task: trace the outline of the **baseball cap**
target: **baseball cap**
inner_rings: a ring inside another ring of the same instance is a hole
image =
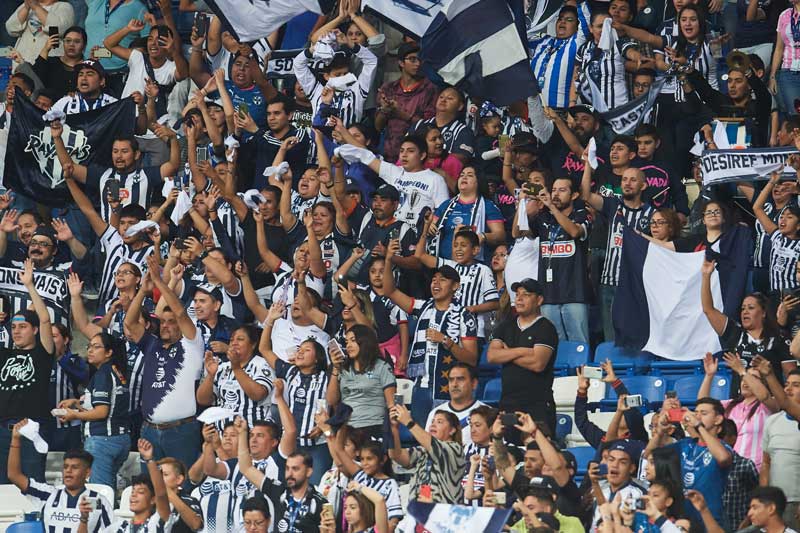
[[[399,192],[394,186],[387,184],[383,184],[375,190],[372,194],[373,197],[378,196],[382,198],[387,199],[394,201],[399,201],[400,197]]]
[[[568,110],[570,114],[583,113],[589,114],[593,116],[597,114],[595,110],[591,105],[585,104],[581,104],[570,107]]]
[[[434,273],[438,273],[447,279],[461,283],[460,282],[460,276],[458,272],[452,267],[448,265],[443,265],[435,270]]]
[[[536,154],[538,153],[538,142],[534,135],[528,132],[519,132],[513,136],[512,141],[514,150]]]
[[[41,236],[50,239],[53,244],[56,244],[57,241],[55,232],[50,226],[39,225],[31,237]]]
[[[221,99],[213,99],[205,96],[204,101],[208,107],[208,105],[213,105],[219,107],[219,108],[223,108],[222,102]]]
[[[644,447],[642,443],[629,439],[619,439],[611,444],[608,449],[609,452],[614,451],[620,451],[627,454],[629,456],[632,463],[638,463],[642,451]]]
[[[106,78],[106,73],[104,68],[98,60],[87,59],[77,64],[76,70],[75,68],[76,76],[83,68],[88,68],[94,70],[102,78]]]
[[[568,451],[569,450],[565,450],[561,452],[563,457],[566,461],[567,465],[566,464],[567,469],[571,469],[577,473],[578,467],[577,460],[573,453]]]
[[[193,296],[199,291],[207,294],[219,302],[223,302],[223,297],[222,292],[219,287],[209,284],[204,283],[196,286],[194,290]]]
[[[540,295],[543,293],[541,285],[538,281],[531,278],[526,278],[518,282],[516,282],[511,285],[511,290],[514,291],[518,290],[520,288],[524,288],[526,291]]]
[[[354,192],[361,193],[361,189],[357,183],[351,178],[346,178],[345,183],[345,192],[350,193]]]
[[[554,492],[558,492],[558,484],[552,476],[536,476],[530,479],[529,486],[533,488],[540,488],[548,490]]]
[[[406,42],[402,44],[398,47],[397,54],[398,59],[401,60],[405,59],[406,56],[413,53],[418,53],[420,50],[419,44]]]

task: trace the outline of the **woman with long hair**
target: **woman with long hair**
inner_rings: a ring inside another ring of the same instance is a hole
[[[652,239],[661,243],[667,243],[673,241],[680,236],[681,226],[680,221],[674,209],[662,207],[656,210],[651,217],[650,227]]]
[[[394,395],[396,391],[396,382],[391,367],[382,357],[374,329],[357,323],[347,331],[344,354],[330,353],[334,368],[327,392],[327,400],[331,407],[343,403],[351,407],[353,411],[349,421],[350,425],[365,432],[370,436],[381,440],[383,433],[383,422],[386,409],[394,405]]]
[[[351,481],[347,488],[344,510],[344,517],[348,524],[347,533],[381,533],[390,531],[386,503],[382,495],[377,491],[356,481]]]
[[[262,333],[259,348],[260,353],[273,369],[277,378],[284,380],[285,396],[298,430],[298,451],[304,451],[313,457],[315,467],[311,479],[313,484],[318,484],[325,472],[331,466],[331,459],[321,429],[314,427],[314,417],[323,407],[330,377],[327,368],[327,357],[325,348],[312,337],[301,342],[290,363],[279,358],[272,349],[271,325],[282,316],[284,309],[280,304],[273,304],[270,308],[266,321],[268,325]]]
[[[457,183],[458,194],[437,207],[429,231],[429,254],[446,259],[452,259],[452,241],[459,226],[472,227],[478,235],[481,246],[481,250],[476,257],[477,261],[483,259],[485,245],[493,246],[505,242],[506,235],[503,217],[496,205],[490,200],[484,198],[479,191],[479,183],[476,167],[468,164],[460,172]]]
[[[469,419],[470,437],[472,442],[464,446],[464,452],[469,468],[465,474],[462,483],[465,488],[465,499],[468,504],[472,500],[479,500],[483,498],[485,482],[481,467],[482,460],[490,455],[490,450],[492,426],[496,419],[498,414],[497,410],[485,405],[481,405],[470,412]]]
[[[124,343],[107,332],[100,332],[90,339],[87,348],[87,360],[96,370],[87,387],[83,400],[71,399],[62,401],[59,407],[65,410],[59,418],[63,421],[79,420],[84,422],[84,449],[94,456],[90,481],[116,488],[116,476],[119,469],[127,458],[131,445],[129,429],[130,424],[128,390],[128,383],[125,377],[127,360]]]
[[[466,464],[461,439],[461,425],[455,414],[440,409],[436,410],[431,424],[427,431],[411,418],[411,414],[405,406],[397,404],[391,409],[390,416],[393,439],[393,445],[389,450],[389,458],[411,471],[409,499],[414,501],[459,504],[463,501],[463,488],[461,482]],[[399,424],[404,424],[419,445],[412,448],[402,448],[399,432]]]
[[[727,205],[719,201],[711,200],[706,202],[702,210],[705,232],[684,237],[680,236],[681,227],[676,214],[671,208],[661,208],[654,213],[650,224],[652,236],[642,235],[655,244],[674,251],[688,253],[706,250],[719,240],[730,223],[730,215]],[[677,221],[677,231],[674,225]]]
[[[738,394],[735,398],[722,401],[725,411],[725,418],[732,420],[736,425],[738,433],[734,448],[738,454],[753,461],[759,471],[763,460],[762,445],[762,440],[766,419],[774,412],[781,410],[776,400],[770,397],[769,391],[761,381],[760,375],[755,368],[746,370],[741,360],[732,354],[727,353],[722,357],[733,373],[739,376],[741,381]],[[705,376],[697,395],[698,399],[710,396],[711,387],[718,369],[719,362],[708,352],[704,360],[704,366]]]
[[[701,300],[704,313],[712,327],[720,338],[720,343],[724,351],[736,354],[745,362],[745,366],[749,367],[756,356],[760,355],[771,363],[775,375],[782,381],[783,374],[780,362],[788,357],[787,344],[780,331],[767,297],[761,293],[751,293],[742,300],[739,323],[730,319],[715,307],[711,290],[711,277],[716,265],[713,261],[705,260],[702,267]],[[740,378],[737,374],[733,381],[734,390],[739,386]]]
[[[645,509],[641,512],[636,512],[632,529],[641,533],[659,533],[662,529],[651,522],[651,515],[664,517],[673,523],[684,516],[684,497],[680,484],[668,479],[656,479],[652,481],[645,497]]]
[[[441,131],[438,127],[431,125],[424,125],[416,133],[425,139],[427,146],[427,157],[424,162],[425,168],[433,170],[441,175],[447,184],[449,192],[452,194],[457,190],[457,180],[462,170],[463,166],[462,162],[455,156],[449,153],[444,146],[444,142]]]

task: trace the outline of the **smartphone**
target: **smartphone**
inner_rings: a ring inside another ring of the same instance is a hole
[[[677,391],[671,390],[672,391],[667,391],[665,395],[665,398],[672,399],[676,399],[677,397]]]
[[[318,410],[319,412],[323,412],[327,414],[328,410],[328,405],[327,400],[323,398],[318,400]]]
[[[196,148],[196,160],[198,163],[208,161],[208,147],[206,146],[200,146]]]
[[[608,464],[604,464],[600,463],[598,467],[598,475],[603,476],[607,476],[608,474]]]
[[[67,409],[60,408],[56,408],[51,410],[51,412],[52,416],[57,417],[63,416],[67,414]]]
[[[84,498],[89,504],[92,511],[95,511],[99,509],[99,498],[95,497],[91,497],[88,496]]]
[[[496,467],[495,466],[495,460],[493,456],[488,456],[487,459],[488,467],[490,471],[494,471]]]
[[[500,505],[505,506],[506,504],[506,493],[502,491],[494,491],[493,494],[495,502],[496,505]]]
[[[203,13],[197,13],[195,17],[194,24],[195,31],[198,37],[206,35],[208,27],[208,16]]]
[[[244,119],[249,113],[249,105],[243,102],[239,104],[238,109],[237,111],[240,117],[240,118]]]
[[[518,416],[514,413],[505,413],[501,415],[501,421],[503,426],[508,427],[512,427],[518,424]]]
[[[10,56],[12,51],[13,51],[13,47],[0,47],[0,57],[8,57]]]
[[[643,400],[641,394],[631,395],[626,396],[625,401],[625,405],[630,408],[637,407],[641,407],[643,404]]]
[[[344,358],[344,351],[336,339],[330,339],[327,345],[329,356],[330,358],[333,352],[337,352]]]
[[[169,33],[167,29],[167,28],[159,26],[155,29],[157,29],[158,39],[166,38],[169,37]]]
[[[397,405],[404,405],[404,395],[400,394],[394,394],[394,404]]]
[[[646,504],[645,500],[639,498],[635,500],[635,504],[634,506],[636,510],[640,511],[644,511],[646,508]]]
[[[668,418],[670,422],[675,423],[681,423],[683,416],[685,410],[679,408],[675,409],[668,409]]]
[[[323,503],[322,505],[321,514],[323,517],[327,517],[334,518],[334,511],[333,504],[329,503]]]
[[[398,239],[400,231],[399,228],[392,228],[388,233],[388,240],[390,241]]]
[[[428,484],[424,484],[420,486],[419,495],[420,498],[424,498],[430,500],[432,499],[432,492],[431,485]]]
[[[544,188],[541,184],[537,183],[526,182],[523,186],[523,189],[526,194],[530,196],[538,196],[539,194]]]
[[[336,283],[344,287],[347,287],[347,279],[345,275],[338,275],[336,278]]]
[[[59,30],[57,26],[49,26],[48,29],[48,35],[51,36],[56,36],[60,35]]]
[[[506,147],[509,143],[510,137],[509,135],[501,134],[498,137],[498,146],[501,152],[505,151]]]
[[[182,190],[183,186],[182,181],[180,177],[176,175],[173,179],[174,188],[177,190]]]
[[[584,366],[582,372],[584,377],[591,380],[591,379],[598,380],[602,379],[603,375],[603,368],[599,367]]]
[[[94,57],[98,59],[105,58],[111,58],[112,56],[111,52],[108,49],[104,47],[98,47],[94,52]]]
[[[118,202],[120,199],[120,180],[113,179],[108,182],[108,192],[111,199]]]

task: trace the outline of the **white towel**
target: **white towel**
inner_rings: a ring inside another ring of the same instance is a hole
[[[51,108],[42,116],[42,120],[46,122],[52,122],[58,120],[60,121],[65,119],[66,115],[61,109]]]
[[[188,193],[184,190],[179,193],[179,194],[172,212],[170,219],[175,225],[178,225],[180,221],[184,216],[192,207],[192,201]]]
[[[345,75],[333,78],[330,78],[327,83],[327,87],[333,88],[335,92],[343,92],[349,90],[351,86],[355,85],[358,80],[353,73],[349,73]]]
[[[592,137],[589,142],[586,149],[587,151],[587,159],[590,166],[593,170],[597,169],[599,165],[597,157],[597,147],[596,142],[594,137]]]
[[[40,454],[44,454],[48,453],[49,449],[48,443],[42,438],[39,432],[40,423],[29,419],[25,425],[19,430],[20,434],[29,440],[33,442],[35,448]]]
[[[282,180],[282,177],[289,171],[290,167],[288,162],[284,161],[277,166],[270,166],[265,169],[262,176],[268,177],[276,174],[277,180]]]
[[[131,237],[141,232],[149,230],[151,228],[155,228],[158,233],[159,229],[159,225],[154,221],[148,220],[144,220],[135,224],[127,229],[125,233],[125,237]]]
[[[612,26],[612,19],[609,17],[604,20],[603,26],[600,39],[598,45],[599,48],[606,51],[612,50],[619,38],[616,30]]]
[[[365,148],[361,148],[350,144],[346,144],[335,148],[334,153],[349,163],[360,162],[368,166],[376,157],[371,151]]]
[[[518,211],[518,216],[517,223],[519,231],[529,231],[530,229],[527,213],[526,206],[527,208],[527,198],[522,198],[519,200]]]
[[[260,204],[266,202],[266,198],[256,189],[252,189],[244,192],[244,197],[243,199],[248,208],[254,210],[258,209]]]
[[[219,421],[235,418],[236,414],[235,412],[229,409],[220,407],[209,407],[202,412],[197,418],[197,420],[205,424],[212,424]]]

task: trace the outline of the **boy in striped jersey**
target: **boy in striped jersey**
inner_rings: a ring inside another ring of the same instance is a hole
[[[470,228],[457,228],[452,243],[452,256],[454,260],[433,256],[427,253],[425,243],[429,228],[433,220],[432,215],[426,214],[425,224],[415,251],[415,256],[419,258],[422,264],[428,268],[438,268],[446,265],[455,269],[461,278],[458,290],[453,299],[477,317],[477,332],[478,338],[481,343],[485,341],[485,323],[487,315],[499,308],[499,298],[493,273],[488,266],[477,262],[475,258],[480,251],[480,243],[478,235]]]
[[[97,532],[110,525],[113,518],[113,505],[101,494],[86,487],[86,481],[90,475],[93,459],[92,455],[83,450],[68,450],[64,455],[62,471],[63,485],[57,487],[33,479],[24,474],[22,470],[20,448],[20,429],[27,424],[27,419],[14,425],[12,439],[8,459],[8,479],[41,510],[43,524],[46,531],[53,533],[75,533],[78,529],[77,525],[85,519],[85,531]],[[78,505],[87,498],[97,499],[97,508],[83,517]]]

